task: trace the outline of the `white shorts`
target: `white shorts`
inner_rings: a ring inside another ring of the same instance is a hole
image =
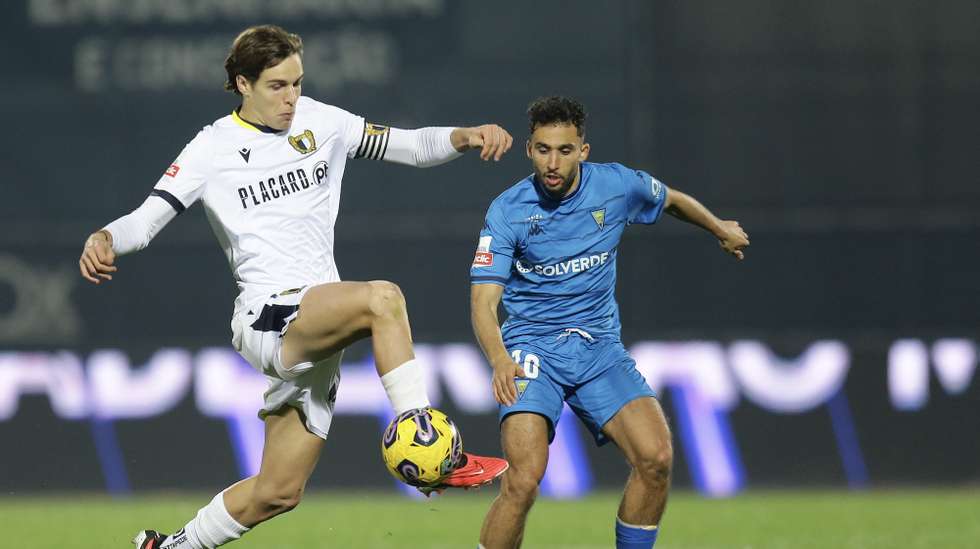
[[[339,367],[342,351],[316,363],[307,362],[298,364],[291,368],[283,367],[280,356],[283,338],[291,322],[298,317],[300,301],[310,287],[303,287],[283,291],[272,295],[264,301],[259,301],[242,308],[232,319],[233,344],[236,350],[255,368],[266,376],[270,384],[264,395],[264,404],[258,415],[261,419],[287,405],[304,412],[307,430],[321,438],[326,439],[332,419],[340,377]]]

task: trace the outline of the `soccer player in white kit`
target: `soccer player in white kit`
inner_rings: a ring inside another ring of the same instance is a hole
[[[259,523],[296,507],[317,461],[330,426],[339,378],[341,350],[356,340],[371,337],[378,373],[396,414],[429,405],[420,365],[415,361],[405,301],[397,285],[387,281],[341,282],[333,255],[334,228],[345,166],[348,158],[370,158],[428,168],[448,161],[469,149],[480,149],[482,160],[498,160],[512,145],[512,137],[496,124],[462,129],[434,127],[404,130],[373,124],[344,110],[300,96],[303,75],[301,38],[272,25],[248,28],[235,39],[225,65],[228,75],[227,89],[241,96],[240,108],[202,129],[169,167],[140,207],[87,237],[79,263],[82,276],[95,284],[113,277],[116,256],[143,249],[166,224],[197,200],[201,200],[214,232],[227,257],[240,290],[232,319],[233,346],[271,381],[259,416],[265,420],[265,445],[259,473],[224,490],[173,536],[144,529],[133,540],[138,549],[200,549],[217,547],[236,539]],[[441,486],[470,487],[490,482],[507,468],[505,460],[465,454],[466,458]]]

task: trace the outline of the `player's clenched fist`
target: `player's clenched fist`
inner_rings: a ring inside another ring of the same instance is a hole
[[[483,161],[491,159],[498,161],[512,147],[513,139],[508,132],[498,125],[494,124],[487,124],[479,126],[466,128],[458,128],[452,137],[453,145],[459,150],[481,148],[480,156]]]
[[[719,245],[727,252],[733,255],[739,260],[745,259],[743,249],[749,246],[749,240],[746,232],[742,229],[737,221],[726,220],[721,222],[723,229],[723,235],[719,240]]]
[[[85,242],[79,262],[81,274],[84,278],[99,285],[101,279],[112,280],[112,274],[118,269],[113,265],[115,257],[112,247],[111,234],[105,230],[100,230],[89,236]]]
[[[526,377],[524,370],[517,364],[508,358],[497,361],[492,365],[493,369],[493,375],[492,384],[494,396],[498,403],[505,405],[510,406],[516,403],[518,395],[514,377]]]

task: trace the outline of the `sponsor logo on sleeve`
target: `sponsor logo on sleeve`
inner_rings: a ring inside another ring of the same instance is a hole
[[[481,236],[479,240],[478,245],[477,251],[484,252],[489,252],[492,239],[492,235],[487,235],[485,236]]]
[[[651,177],[652,182],[651,185],[651,189],[653,197],[658,200],[662,198],[663,184],[655,178]]]
[[[179,165],[175,164],[171,164],[169,168],[166,170],[164,175],[168,176],[172,178],[176,177],[180,169]]]
[[[490,247],[492,240],[492,236],[489,235],[485,236],[481,236],[479,240],[477,251],[476,251],[472,267],[488,267],[493,265],[493,255],[490,251]]]

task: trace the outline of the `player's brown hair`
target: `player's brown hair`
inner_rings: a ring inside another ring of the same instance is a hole
[[[540,126],[554,124],[567,124],[575,126],[579,136],[584,135],[586,115],[584,104],[571,98],[560,96],[550,96],[536,99],[528,107],[529,126],[532,133]]]
[[[263,70],[278,64],[291,55],[303,53],[302,39],[296,34],[290,33],[275,25],[261,25],[247,28],[238,35],[234,41],[225,63],[227,78],[224,86],[226,90],[241,95],[236,82],[237,75],[242,75],[251,82],[255,82]]]

